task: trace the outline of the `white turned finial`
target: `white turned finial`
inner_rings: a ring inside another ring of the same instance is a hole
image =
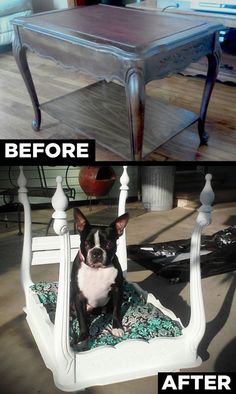
[[[60,235],[68,231],[67,224],[67,217],[66,210],[68,206],[68,199],[65,194],[62,187],[62,183],[63,179],[61,176],[57,176],[56,180],[57,186],[55,193],[52,198],[52,205],[55,211],[52,216],[54,220],[54,225],[53,223],[54,230],[56,234]]]
[[[214,198],[215,196],[211,186],[212,175],[211,174],[207,174],[205,177],[206,182],[204,188],[201,193],[200,196],[200,200],[202,204],[202,205],[211,206],[214,200]]]
[[[212,206],[211,206],[214,200],[215,195],[212,189],[211,184],[212,176],[211,174],[207,174],[205,177],[206,182],[204,187],[200,195],[200,200],[202,204],[198,211],[199,211],[199,217],[200,221],[203,217],[208,221],[209,224],[211,221],[211,216]]]
[[[128,187],[129,181],[129,177],[127,171],[127,166],[123,166],[123,172],[120,178],[120,182],[121,186],[120,185],[120,190],[127,190],[130,188]]]
[[[25,175],[24,176],[23,166],[19,166],[20,173],[19,174],[17,181],[19,188],[19,193],[23,192],[27,192],[27,188],[26,187],[27,181]]]

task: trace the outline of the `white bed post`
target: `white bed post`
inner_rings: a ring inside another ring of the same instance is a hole
[[[68,200],[62,188],[62,177],[58,176],[56,179],[57,186],[56,191],[52,199],[52,205],[55,211],[52,216],[54,220],[53,228],[56,233],[60,238],[60,261],[59,276],[58,291],[56,312],[54,328],[54,354],[57,366],[57,375],[58,381],[65,380],[67,375],[70,380],[73,373],[72,363],[73,365],[74,356],[69,344],[69,320],[70,298],[70,239],[68,227],[66,210],[68,205]]]
[[[126,202],[128,194],[129,186],[128,188],[129,181],[129,177],[127,171],[127,166],[123,166],[123,172],[121,177],[120,178],[120,185],[121,183],[120,190],[119,202],[118,211],[118,217],[126,212]],[[127,256],[126,235],[126,231],[125,229],[123,234],[119,239],[117,243],[117,254],[122,270],[124,274],[124,276],[127,271]]]
[[[191,241],[190,264],[190,300],[191,312],[189,324],[184,331],[185,335],[189,338],[189,345],[192,351],[196,353],[199,344],[205,331],[205,315],[202,291],[201,280],[200,254],[201,240],[201,235],[203,228],[211,223],[211,215],[212,209],[211,205],[214,200],[214,193],[211,186],[211,182],[212,176],[208,173],[205,178],[206,180],[205,186],[200,195],[200,200],[202,204],[198,211],[199,211],[193,231]]]
[[[26,187],[27,181],[24,174],[22,166],[19,166],[20,172],[17,181],[19,187],[18,192],[18,201],[23,205],[24,211],[24,233],[23,248],[21,264],[21,283],[25,294],[26,300],[26,307],[28,304],[28,290],[30,285],[33,285],[30,272],[31,267],[32,255],[32,227],[31,212],[30,205],[28,197],[28,191]]]

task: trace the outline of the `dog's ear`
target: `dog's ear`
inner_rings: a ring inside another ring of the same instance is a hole
[[[90,226],[88,221],[81,211],[77,208],[75,208],[74,211],[74,218],[76,225],[76,227],[79,232],[83,232],[86,227]]]
[[[125,228],[128,222],[129,218],[129,214],[127,213],[124,214],[118,217],[115,221],[110,224],[110,227],[113,227],[115,230],[119,238],[122,235]]]

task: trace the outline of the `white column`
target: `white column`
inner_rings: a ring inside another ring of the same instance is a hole
[[[198,211],[199,211],[193,231],[191,239],[190,264],[190,302],[191,312],[189,325],[187,327],[183,332],[189,339],[189,344],[192,348],[193,352],[196,352],[199,343],[205,331],[205,315],[202,291],[201,280],[200,254],[201,236],[203,228],[211,223],[211,215],[212,209],[211,205],[214,200],[214,193],[211,187],[211,182],[212,176],[208,173],[205,178],[206,180],[205,186],[200,195],[200,200],[202,204]]]
[[[23,171],[23,167],[21,166],[19,167],[20,171],[19,176],[17,182],[19,187],[18,192],[18,201],[23,205],[24,213],[24,232],[23,247],[21,265],[21,283],[24,290],[25,295],[26,299],[26,307],[27,305],[27,301],[29,286],[33,284],[30,271],[31,270],[32,254],[32,227],[31,210],[29,201],[28,196],[28,191],[26,187],[27,181]]]
[[[119,200],[118,211],[118,217],[126,212],[126,202],[128,194],[129,186],[128,187],[129,181],[129,177],[127,171],[127,166],[123,166],[123,172],[121,177],[120,178],[120,185],[121,183],[120,190]],[[122,236],[118,239],[117,244],[117,255],[122,269],[124,274],[126,273],[127,269],[127,255],[126,234],[126,229],[125,229]]]
[[[58,176],[56,179],[57,186],[56,191],[52,199],[52,205],[55,211],[52,216],[54,220],[54,226],[53,224],[54,231],[60,236],[60,261],[59,276],[58,291],[54,331],[54,353],[57,366],[57,375],[58,381],[66,376],[64,375],[71,375],[73,371],[72,365],[74,357],[73,351],[71,350],[69,340],[69,324],[70,302],[70,267],[71,257],[70,238],[67,223],[67,216],[66,211],[68,204],[68,200],[62,188],[62,177]]]
[[[152,211],[167,210],[171,209],[173,206],[173,192],[174,186],[175,166],[146,166],[142,168],[142,198],[143,204],[145,208]]]

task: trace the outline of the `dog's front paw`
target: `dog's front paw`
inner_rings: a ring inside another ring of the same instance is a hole
[[[74,346],[73,346],[76,351],[86,350],[88,342],[88,336],[84,334],[85,335],[80,335],[76,340],[74,343]]]
[[[87,333],[83,333],[78,336],[76,333],[73,333],[72,337],[71,346],[77,351],[84,350],[87,346],[88,339],[88,335]]]
[[[83,340],[85,341],[78,342],[73,346],[74,350],[78,352],[80,351],[87,350],[88,345],[87,340]]]
[[[124,334],[124,330],[120,328],[113,328],[112,331],[112,335],[116,336],[117,337],[122,337]]]

